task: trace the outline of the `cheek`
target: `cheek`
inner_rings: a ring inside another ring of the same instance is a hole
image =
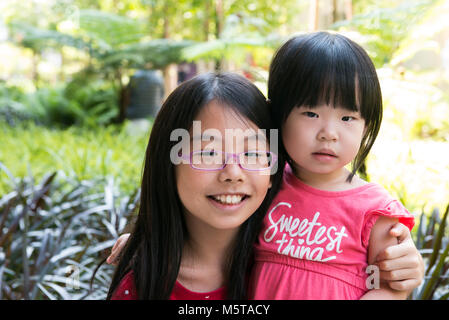
[[[288,125],[290,126],[285,126],[285,130],[282,131],[282,139],[285,149],[290,157],[295,161],[300,159],[309,142],[310,141],[314,141],[308,136],[310,132],[309,133],[305,130],[301,130],[299,126]]]
[[[203,194],[203,189],[207,182],[202,176],[201,178],[201,173],[197,172],[193,172],[189,165],[182,164],[177,166],[175,170],[177,190],[180,198],[183,203],[188,202],[192,202],[199,195]]]
[[[347,135],[345,141],[347,141],[346,145],[344,147],[347,152],[352,154],[353,157],[355,157],[359,151],[364,132],[363,133],[363,128],[358,129],[360,130],[355,130],[351,132],[347,133]]]
[[[258,200],[260,201],[259,206],[265,197],[268,190],[271,186],[271,177],[268,173],[267,175],[257,174],[257,176],[253,177],[252,181],[253,187],[256,191]]]

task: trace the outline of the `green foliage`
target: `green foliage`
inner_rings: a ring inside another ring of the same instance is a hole
[[[216,59],[218,60],[225,59],[242,63],[249,51],[256,51],[265,48],[269,48],[273,50],[280,45],[283,39],[279,36],[275,35],[266,35],[262,29],[267,26],[265,22],[251,17],[244,17],[240,15],[229,15],[226,20],[225,26],[220,38],[194,44],[184,48],[182,54],[185,59],[189,61],[194,61],[200,59]]]
[[[82,38],[63,33],[56,30],[42,29],[24,22],[18,21],[13,21],[9,24],[12,40],[21,45],[39,52],[47,48],[59,48],[63,46],[68,46],[89,52],[92,48],[90,44],[82,39]]]
[[[176,41],[169,39],[148,40],[145,33],[145,25],[138,20],[96,10],[79,10],[79,17],[80,29],[74,34],[68,34],[53,30],[42,29],[32,25],[18,21],[10,22],[11,39],[18,45],[32,49],[35,54],[40,54],[44,49],[70,47],[86,52],[90,56],[88,65],[72,77],[75,79],[68,84],[69,90],[58,88],[38,90],[26,108],[44,124],[75,125],[89,125],[108,124],[119,115],[120,98],[125,86],[122,76],[131,74],[132,69],[161,69],[172,63],[178,63],[185,60],[181,53],[184,48],[192,44],[192,41]],[[75,88],[79,89],[79,93],[74,93]],[[34,79],[37,87],[37,79]]]
[[[24,94],[26,93],[15,94],[13,89],[12,94],[8,93],[11,89],[0,91],[0,114],[5,116],[6,120],[13,125],[13,121],[28,120],[33,120],[37,123],[50,126],[65,127],[74,125],[90,127],[101,125],[109,124],[117,117],[118,111],[117,91],[109,83],[97,80],[88,83],[76,81],[69,83],[67,87],[41,88],[32,93]]]
[[[423,17],[423,13],[428,10],[438,2],[438,0],[415,0],[413,1],[407,1],[395,7],[386,7],[376,8],[375,6],[365,11],[368,13],[361,13],[354,16],[352,20],[337,22],[332,27],[338,30],[345,29],[354,29],[366,37],[365,49],[369,52],[370,56],[377,67],[380,67],[389,62],[400,45],[402,40],[407,36],[413,26],[417,24]]]
[[[13,125],[18,121],[30,120],[32,118],[25,105],[24,102],[26,99],[26,94],[20,87],[10,86],[5,82],[0,81],[0,119],[2,119],[11,125]]]
[[[129,193],[138,185],[143,161],[143,157],[148,138],[149,131],[129,133],[132,124],[127,122],[120,126],[96,127],[88,130],[84,128],[74,127],[63,129],[51,129],[39,126],[31,122],[20,123],[12,127],[0,121],[0,140],[2,144],[0,151],[0,162],[7,166],[14,176],[22,178],[32,175],[38,180],[43,179],[44,175],[52,170],[64,172],[73,180],[87,180],[99,177],[113,177],[123,191]],[[0,196],[10,192],[14,187],[5,172],[0,171]]]
[[[448,220],[449,206],[448,204],[442,218],[438,209],[434,209],[430,215],[423,212],[421,214],[415,241],[417,247],[420,251],[425,261],[425,277],[423,282],[420,287],[415,290],[412,296],[413,299],[428,300],[449,300],[449,238],[447,230]]]
[[[101,268],[95,277],[94,290],[92,292],[89,283],[95,269],[101,259],[108,255],[110,248],[137,206],[138,198],[137,190],[131,194],[123,194],[112,179],[75,180],[62,176],[57,172],[50,172],[36,185],[33,175],[20,179],[14,179],[6,167],[0,162],[0,171],[6,171],[14,185],[14,190],[0,198],[0,299],[74,300],[83,299],[104,299],[111,279],[112,267]]]
[[[98,57],[102,68],[107,70],[110,69],[114,70],[121,66],[123,67],[137,69],[162,69],[170,63],[179,63],[185,59],[182,55],[182,50],[194,44],[194,42],[185,40],[183,41],[175,41],[171,39],[156,39],[149,41],[136,43],[125,46],[119,49],[102,54]]]
[[[142,159],[149,133],[128,133],[131,128],[128,124],[88,130],[75,127],[62,130],[50,129],[25,122],[12,127],[4,123],[0,123],[0,138],[2,145],[0,152],[0,299],[104,299],[111,279],[112,267],[104,266],[97,272],[92,292],[89,283],[94,271],[100,261],[107,256],[112,245],[138,204],[138,193]]]
[[[95,42],[99,49],[109,50],[133,43],[139,42],[143,37],[148,36],[148,34],[145,28],[145,24],[138,20],[115,14],[92,9],[90,10],[79,10],[79,21],[80,33],[92,41]]]

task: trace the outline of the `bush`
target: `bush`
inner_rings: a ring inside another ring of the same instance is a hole
[[[434,299],[445,300],[449,300],[449,237],[447,234],[447,229],[449,206],[448,204],[442,218],[440,218],[440,213],[438,209],[434,209],[430,215],[423,212],[420,217],[418,228],[416,234],[415,244],[420,251],[424,259],[425,265],[425,277],[423,282],[420,287],[415,290],[412,296],[413,299],[428,300]]]
[[[101,268],[96,275],[91,292],[89,283],[93,273],[100,260],[107,256],[111,247],[124,227],[131,214],[136,208],[139,196],[137,190],[130,195],[122,193],[113,179],[98,179],[78,181],[66,177],[60,172],[49,172],[39,184],[35,184],[32,176],[23,179],[15,180],[7,168],[0,163],[0,169],[9,173],[15,187],[13,191],[0,198],[0,299],[64,299],[105,299],[113,271],[110,266]]]
[[[41,88],[31,93],[25,93],[21,89],[0,84],[0,117],[6,120],[11,126],[25,120],[31,120],[38,124],[43,124],[47,126],[63,128],[76,125],[76,126],[93,127],[111,124],[117,117],[119,112],[118,101],[118,94],[110,82],[99,80],[92,80],[86,84],[86,79],[77,79],[70,82],[67,86],[48,88]]]

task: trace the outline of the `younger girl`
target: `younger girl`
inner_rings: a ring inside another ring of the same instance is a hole
[[[398,221],[412,229],[414,222],[413,216],[378,184],[365,182],[356,175],[376,139],[382,119],[382,100],[380,87],[374,66],[365,51],[358,45],[342,35],[320,32],[296,37],[285,43],[278,51],[272,61],[268,86],[268,93],[275,125],[281,129],[282,143],[281,149],[285,149],[288,164],[285,168],[282,187],[267,213],[256,247],[256,262],[251,279],[251,299],[405,299],[407,294],[392,289],[379,280],[378,270],[373,264],[378,253],[390,245],[397,244],[397,239],[388,234],[391,226]],[[352,162],[351,172],[344,166]]]
[[[255,86],[243,77],[233,74],[205,74],[183,83],[168,97],[155,120],[147,148],[141,188],[141,201],[137,219],[114,275],[107,299],[241,299],[247,297],[247,272],[252,256],[253,245],[259,231],[262,219],[274,194],[269,188],[278,189],[282,170],[278,170],[271,182],[270,172],[277,156],[270,152],[265,136],[259,136],[259,128],[271,129],[271,121],[265,98]],[[242,131],[256,134],[257,144],[250,144],[252,136],[241,135]],[[187,133],[187,138],[178,142],[178,134]],[[201,132],[195,132],[194,121],[200,125]],[[228,140],[226,129],[234,134]]]

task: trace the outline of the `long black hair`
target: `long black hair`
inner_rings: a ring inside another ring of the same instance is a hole
[[[270,66],[268,85],[268,97],[271,102],[271,112],[276,125],[281,131],[280,135],[282,136],[282,127],[293,108],[304,105],[312,108],[322,103],[330,104],[335,107],[340,106],[351,111],[360,111],[361,115],[365,121],[366,128],[359,151],[352,163],[352,171],[347,180],[351,181],[356,172],[361,168],[377,136],[382,121],[382,99],[380,86],[375,68],[367,53],[361,46],[341,34],[333,34],[326,32],[316,32],[293,37],[278,49]],[[286,156],[288,162],[294,162],[287,154],[281,139],[279,146]]]
[[[168,299],[172,291],[179,272],[183,247],[188,235],[183,213],[183,206],[177,193],[174,165],[170,159],[170,150],[178,142],[170,140],[170,135],[173,130],[180,128],[189,130],[195,117],[212,99],[232,109],[244,119],[250,120],[261,129],[273,129],[272,122],[265,98],[256,86],[243,77],[232,73],[208,73],[196,77],[183,83],[173,91],[163,104],[154,122],[146,151],[141,187],[140,205],[137,218],[130,236],[114,274],[107,298],[110,299],[125,274],[133,270],[138,299]],[[282,174],[282,168],[272,176],[272,187],[268,192],[263,202],[253,215],[242,224],[233,245],[226,277],[226,290],[228,299],[245,299],[247,292],[247,276],[253,257],[253,245],[260,230],[262,220],[272,199],[280,186]]]

